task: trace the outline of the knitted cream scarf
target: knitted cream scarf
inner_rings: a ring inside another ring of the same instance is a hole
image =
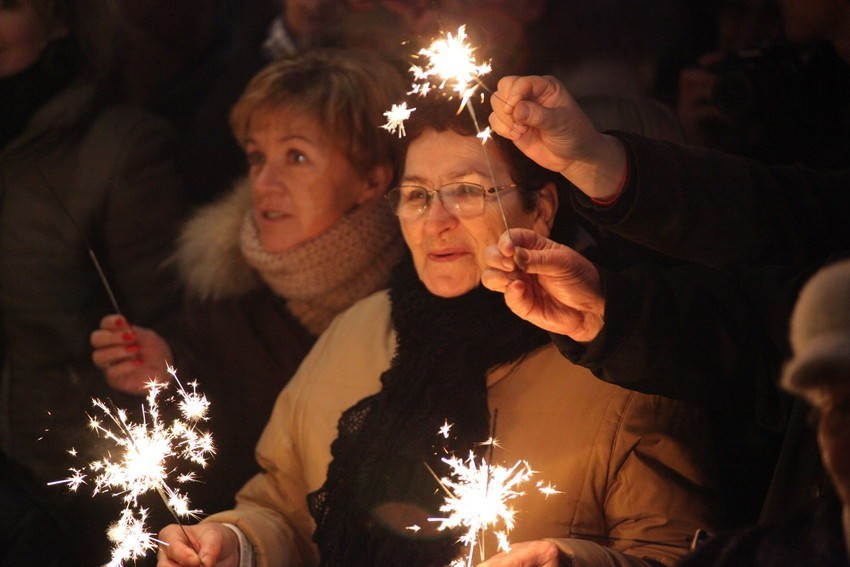
[[[267,253],[261,247],[257,230],[250,211],[245,215],[240,237],[241,250],[248,264],[257,271],[261,279],[279,296],[284,298],[291,313],[313,334],[318,336],[327,327],[334,317],[357,301],[386,286],[392,269],[402,255],[404,248],[397,219],[383,200],[379,199],[355,209],[343,217],[326,232],[283,253]]]

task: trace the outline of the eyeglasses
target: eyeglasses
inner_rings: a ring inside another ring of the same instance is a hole
[[[478,184],[467,182],[456,182],[444,185],[436,190],[431,190],[417,185],[405,185],[394,188],[387,193],[386,197],[394,213],[401,218],[411,220],[419,218],[427,211],[434,196],[438,196],[443,207],[451,214],[461,217],[473,217],[483,213],[487,196],[496,194],[502,191],[518,188],[518,185],[514,184],[486,188]]]

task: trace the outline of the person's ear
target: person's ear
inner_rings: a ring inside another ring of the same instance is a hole
[[[533,225],[533,230],[542,235],[548,237],[551,231],[559,205],[559,200],[556,186],[554,182],[547,182],[539,192],[537,202],[535,206]]]
[[[388,164],[383,164],[373,167],[364,182],[365,186],[364,190],[358,199],[357,204],[361,205],[383,196],[389,190],[394,174],[394,170],[392,166]]]

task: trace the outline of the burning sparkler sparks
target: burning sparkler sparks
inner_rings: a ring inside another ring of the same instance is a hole
[[[398,131],[398,135],[400,138],[405,136],[406,134],[404,126],[404,121],[408,119],[415,108],[408,108],[406,102],[399,104],[393,104],[391,110],[383,113],[383,115],[389,120],[381,127],[392,133]]]
[[[460,96],[461,101],[460,106],[465,106],[480,84],[480,78],[492,70],[489,62],[478,63],[474,56],[475,48],[466,42],[465,26],[461,25],[455,37],[449,32],[445,38],[439,38],[426,48],[421,49],[418,54],[426,60],[425,66],[412,65],[411,70],[416,81],[413,86],[412,94],[424,95],[434,88],[442,90],[448,87]]]
[[[460,108],[466,107],[472,112],[468,102],[478,88],[482,86],[481,77],[492,70],[489,62],[478,63],[474,56],[475,48],[466,42],[465,26],[460,26],[455,36],[448,32],[444,38],[435,39],[427,48],[422,49],[417,53],[424,61],[425,65],[411,65],[410,70],[414,78],[410,94],[424,96],[433,91],[439,91],[452,97],[456,95],[460,97]],[[399,137],[405,136],[403,121],[409,118],[414,108],[407,109],[407,102],[400,104],[394,104],[391,110],[384,113],[388,120],[383,127],[392,133],[399,132]],[[477,121],[473,113],[473,117],[478,131]]]
[[[142,508],[135,513],[133,509],[125,508],[121,513],[119,520],[110,526],[107,531],[107,535],[114,545],[111,562],[104,567],[120,567],[127,561],[143,557],[147,551],[156,548],[160,541],[154,538],[152,533],[147,532],[145,525],[148,511]]]
[[[484,458],[477,459],[472,450],[466,459],[450,456],[442,459],[451,469],[449,476],[438,478],[438,482],[448,495],[439,511],[446,513],[445,517],[428,519],[439,524],[437,530],[460,528],[466,529],[458,540],[469,549],[466,557],[455,560],[450,567],[467,567],[471,566],[476,547],[484,559],[482,539],[484,533],[491,529],[498,542],[498,550],[506,552],[511,550],[507,534],[513,529],[515,512],[511,505],[512,501],[525,493],[518,488],[536,473],[525,460],[520,460],[510,467],[495,465]],[[536,488],[546,496],[559,493],[552,485],[538,482]],[[496,440],[492,438],[481,445],[497,446]],[[447,422],[440,430],[441,435],[451,427]]]
[[[97,434],[111,441],[118,450],[109,452],[107,457],[93,462],[83,469],[72,469],[69,478],[49,484],[67,484],[70,490],[76,491],[92,476],[93,494],[106,493],[123,498],[124,506],[121,518],[108,529],[108,536],[114,543],[111,566],[121,565],[123,561],[140,557],[148,550],[156,548],[158,542],[145,530],[144,523],[148,513],[139,503],[140,495],[153,491],[160,496],[171,514],[179,522],[178,516],[196,518],[200,511],[191,508],[188,497],[169,483],[172,479],[180,484],[197,480],[194,472],[178,473],[176,461],[184,460],[204,468],[209,457],[215,452],[211,435],[199,429],[199,424],[207,419],[209,404],[205,397],[197,392],[197,382],[188,383],[191,389],[187,391],[179,381],[174,368],[168,370],[178,387],[178,402],[179,418],[167,419],[163,417],[159,403],[160,396],[169,385],[154,381],[148,382],[148,393],[141,423],[132,422],[125,411],[93,398],[93,405],[102,413],[101,418],[89,416],[89,428]]]
[[[468,111],[483,147],[490,138],[491,134],[490,128],[481,129],[474,110],[469,101],[479,87],[484,87],[481,78],[492,70],[490,62],[478,62],[474,56],[475,48],[466,41],[467,37],[465,25],[460,25],[456,35],[447,32],[445,37],[436,39],[427,47],[420,50],[418,54],[424,61],[425,65],[412,65],[410,70],[415,80],[409,93],[424,96],[435,90],[444,93],[455,93],[460,99],[459,113],[465,107]],[[381,127],[392,133],[398,132],[399,137],[405,136],[404,121],[409,118],[414,108],[408,109],[407,102],[392,105],[392,109],[383,114],[389,120]],[[495,195],[505,228],[509,230],[507,218],[498,190]],[[492,165],[485,148],[484,153],[494,185],[498,185],[495,180]]]

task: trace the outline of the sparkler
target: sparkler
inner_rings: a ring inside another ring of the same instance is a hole
[[[415,108],[407,108],[407,103],[404,102],[400,104],[393,104],[391,110],[383,113],[383,115],[389,120],[381,127],[392,133],[398,132],[399,138],[404,137],[406,134],[403,121],[408,119]]]
[[[178,386],[177,408],[181,417],[169,419],[163,417],[159,403],[160,396],[169,384],[154,381],[148,382],[148,392],[140,423],[132,422],[126,412],[98,399],[93,399],[93,404],[102,414],[101,418],[89,416],[89,428],[97,434],[111,441],[117,450],[81,469],[72,468],[69,478],[49,484],[66,484],[71,491],[77,491],[91,474],[93,485],[93,494],[106,493],[123,498],[124,506],[120,519],[108,529],[108,536],[114,544],[110,567],[117,567],[126,560],[141,557],[147,550],[156,549],[158,542],[143,526],[148,512],[140,506],[139,497],[152,491],[159,495],[169,512],[182,528],[179,517],[197,518],[201,511],[191,508],[188,497],[178,489],[172,487],[172,480],[182,484],[197,480],[194,472],[178,473],[176,461],[185,460],[203,468],[215,451],[211,435],[199,429],[199,424],[207,419],[209,404],[205,397],[197,392],[197,382],[188,383],[191,389],[187,391],[180,382],[173,367],[167,369]],[[167,401],[174,402],[175,398],[170,396]]]
[[[481,139],[482,149],[490,137],[490,128],[481,129],[473,108],[469,101],[479,87],[489,91],[481,81],[481,77],[493,70],[489,61],[480,62],[475,59],[475,48],[466,41],[467,37],[465,26],[461,24],[455,36],[447,32],[444,38],[438,38],[427,47],[420,50],[418,54],[424,61],[424,65],[413,65],[409,68],[415,80],[409,93],[424,96],[435,90],[451,97],[458,96],[460,100],[459,112],[465,107],[469,113],[475,126],[477,137]],[[409,118],[414,109],[408,109],[406,102],[399,104],[394,104],[391,110],[383,114],[389,120],[381,127],[392,133],[398,132],[399,138],[405,135],[403,121]],[[496,198],[505,228],[510,230],[501,199],[500,193],[496,191]],[[494,186],[498,185],[495,180],[493,168],[485,148],[484,153]]]
[[[439,38],[426,48],[421,49],[418,53],[427,63],[423,66],[413,65],[410,70],[415,80],[411,94],[425,95],[434,88],[444,90],[447,86],[461,97],[460,108],[464,107],[481,84],[480,78],[490,72],[492,68],[489,62],[478,63],[474,56],[475,48],[466,42],[465,25],[459,27],[456,37],[448,32],[445,38]]]
[[[458,541],[469,548],[467,554],[451,563],[450,567],[471,567],[476,547],[484,560],[483,535],[488,530],[492,530],[498,542],[498,550],[506,552],[511,550],[507,534],[513,529],[515,512],[511,505],[512,501],[526,493],[518,489],[536,473],[525,460],[520,460],[508,468],[492,464],[492,449],[498,444],[493,437],[481,445],[490,445],[490,457],[478,459],[471,450],[466,460],[452,455],[441,460],[451,468],[449,476],[440,478],[429,468],[448,496],[439,510],[446,513],[445,517],[428,519],[439,524],[437,530],[466,528]],[[538,482],[537,489],[547,496],[559,492],[551,485]],[[447,424],[440,429],[441,436],[451,426]]]

